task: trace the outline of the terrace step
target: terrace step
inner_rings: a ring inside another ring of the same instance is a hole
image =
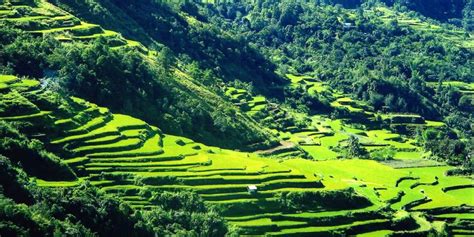
[[[276,189],[264,191],[259,191],[255,194],[249,194],[248,191],[244,191],[229,193],[220,193],[204,194],[200,194],[200,196],[204,199],[208,201],[227,201],[240,199],[257,198],[269,198],[274,197],[279,193],[287,191],[318,191],[321,189],[317,188],[283,188],[281,189]]]
[[[131,157],[111,158],[92,158],[89,160],[93,163],[105,163],[103,164],[119,162],[122,163],[134,163],[141,162],[145,163],[150,162],[161,162],[174,161],[178,161],[182,160],[186,158],[186,156],[167,156],[169,157],[163,156],[164,157],[156,156],[146,156],[140,157]]]
[[[91,154],[86,155],[90,158],[116,158],[131,157],[146,156],[159,155],[164,153],[162,146],[162,140],[161,136],[157,133],[153,131],[153,136],[145,141],[138,147],[133,147],[129,150],[123,151],[118,151],[98,152]]]
[[[211,169],[203,169],[195,170],[197,169],[191,170],[189,170],[189,172],[196,173],[213,172],[222,171],[243,171],[247,169],[245,168],[213,168]]]
[[[160,161],[158,162],[149,162],[127,163],[119,163],[121,162],[113,163],[92,163],[92,162],[85,165],[85,167],[113,167],[125,168],[146,167],[150,168],[163,167],[171,167],[200,166],[205,165],[205,162],[173,162],[175,163],[169,162]]]
[[[22,24],[16,24],[17,27],[23,30],[28,31],[35,31],[48,30],[54,28],[65,28],[63,29],[70,28],[80,25],[80,21],[72,16],[57,16],[55,17],[40,15],[36,16],[26,16],[14,18],[8,17],[10,18],[4,18],[3,20],[9,21],[13,23],[24,23]]]
[[[122,135],[110,135],[108,136],[107,136],[100,138],[93,139],[82,142],[81,143],[83,144],[77,143],[76,147],[84,146],[89,146],[108,145],[113,144],[129,138]]]
[[[135,180],[98,180],[100,181],[95,181],[93,182],[98,182],[93,185],[100,188],[109,187],[120,185],[135,185]]]
[[[266,218],[277,219],[284,218],[282,219],[289,218],[306,218],[306,221],[311,220],[335,216],[348,216],[356,214],[356,215],[360,214],[369,213],[377,213],[379,206],[374,205],[369,207],[357,209],[343,210],[327,210],[323,209],[319,210],[308,210],[302,213],[289,213],[291,212],[285,213],[281,212],[273,213],[267,213],[247,215],[240,215],[237,217],[226,217],[227,220],[232,221],[241,221],[252,220],[260,218]]]
[[[73,150],[72,150],[75,154],[76,155],[83,156],[87,156],[88,154],[92,154],[110,152],[121,152],[128,151],[142,147],[143,143],[144,143],[143,140],[139,139],[126,139],[121,142],[110,145],[85,146],[77,148]]]
[[[182,176],[183,177],[202,177],[221,176],[251,176],[260,175],[281,174],[285,174],[293,172],[291,170],[287,170],[267,171],[263,171],[253,172],[245,171],[245,169],[241,170],[239,168],[238,172],[233,170],[229,171],[213,170],[206,173],[207,172],[202,172],[194,173],[194,171],[188,175]]]
[[[140,191],[143,187],[135,185],[115,185],[113,186],[109,186],[101,188],[101,190],[107,193],[119,194],[127,196],[137,196]]]
[[[147,199],[141,196],[122,196],[121,199],[127,201],[140,201],[147,200]]]
[[[209,201],[226,201],[244,199],[253,198],[257,197],[260,198],[270,198],[274,196],[272,193],[265,193],[249,194],[248,192],[242,191],[244,192],[228,193],[208,194],[202,194],[200,195],[204,200]]]
[[[468,236],[474,236],[474,230],[470,230],[458,229],[452,229],[451,232],[453,235]]]
[[[0,117],[0,120],[11,121],[31,121],[39,119],[44,119],[53,112],[49,111],[40,111],[40,112],[32,114],[29,114],[16,116]]]
[[[192,177],[188,178],[186,177],[180,178],[184,184],[189,185],[199,185],[222,184],[258,184],[270,181],[289,179],[305,179],[304,175],[293,174],[291,175],[269,175],[261,177],[256,176],[249,178],[245,178],[236,176],[218,177],[220,176],[212,177],[213,176],[205,177]]]
[[[350,224],[345,225],[331,226],[333,225],[325,226],[319,226],[315,227],[313,226],[300,228],[286,229],[282,229],[278,232],[273,232],[265,233],[271,236],[325,236],[331,236],[334,231],[342,231],[347,234],[352,235],[368,232],[376,230],[386,229],[390,227],[390,221],[385,219],[377,219],[379,220],[360,221],[354,222]]]
[[[268,232],[276,232],[282,229],[293,228],[303,228],[308,227],[308,224],[304,222],[296,222],[290,221],[276,222],[265,218],[257,220],[248,222],[235,223],[231,223],[240,227],[243,235],[262,235]]]
[[[76,36],[83,36],[87,35],[103,33],[103,29],[100,26],[92,24],[84,23],[83,23],[71,26],[61,27],[58,26],[49,28],[42,30],[30,30],[29,32],[36,35],[41,35],[55,33],[63,33],[68,32]]]
[[[157,147],[157,149],[153,151],[134,151],[126,152],[106,153],[101,153],[91,154],[87,155],[88,158],[95,159],[117,158],[127,158],[136,157],[153,156],[157,156],[163,154],[164,152],[161,148]]]
[[[89,132],[105,126],[108,122],[112,120],[112,115],[108,114],[103,117],[96,117],[89,121],[85,124],[80,127],[70,130],[66,131],[67,136],[71,136],[88,134]]]
[[[322,187],[320,183],[314,181],[306,180],[288,180],[276,180],[263,183],[257,185],[259,191],[263,191],[276,189],[283,188],[302,188],[300,189],[309,188],[318,188]],[[249,183],[245,184],[233,184],[211,185],[197,185],[193,186],[197,193],[201,194],[232,193],[246,191],[248,185],[252,185],[254,183]]]
[[[92,174],[96,173],[109,172],[119,171],[124,172],[136,172],[134,173],[144,172],[148,173],[149,172],[181,172],[186,171],[190,168],[197,167],[195,166],[182,166],[178,167],[172,166],[168,166],[170,167],[86,167],[86,171]]]

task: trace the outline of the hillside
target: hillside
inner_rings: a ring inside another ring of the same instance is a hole
[[[460,27],[439,23],[382,3],[338,6],[294,1],[227,2],[210,4],[186,2],[178,4],[144,0],[136,1],[2,0],[0,5],[0,169],[2,173],[0,201],[0,236],[96,235],[101,236],[235,236],[246,235],[293,236],[460,236],[473,234],[474,200],[473,163],[474,61],[474,37]]]
[[[74,16],[48,3],[43,2],[37,7],[21,5],[6,6],[1,19],[6,27],[2,27],[5,50],[2,56],[6,62],[10,60],[18,61],[10,66],[4,65],[6,71],[14,70],[18,75],[40,77],[46,75],[62,78],[57,84],[69,93],[82,96],[117,111],[131,113],[153,123],[162,124],[163,129],[178,134],[187,134],[192,137],[200,139],[205,142],[226,147],[245,149],[265,147],[273,143],[271,135],[248,118],[237,116],[231,106],[217,94],[216,89],[209,86],[204,86],[203,82],[192,77],[202,74],[191,75],[175,68],[172,56],[167,48],[159,52],[146,49],[138,42],[123,38],[120,33],[103,29],[101,26],[81,21]],[[34,52],[21,51],[21,47],[34,48]],[[229,125],[223,117],[233,117],[234,121]],[[44,36],[41,41],[31,37],[31,35]],[[208,80],[213,80],[215,75],[207,73]],[[23,31],[12,30],[10,25]],[[102,60],[94,60],[101,55]],[[198,73],[206,73],[198,68]],[[219,106],[227,108],[217,110]],[[232,142],[223,138],[232,138]],[[109,100],[113,96],[117,100]],[[84,66],[78,68],[79,63]]]
[[[441,220],[449,213],[454,215],[460,211],[473,211],[468,207],[460,207],[462,203],[472,205],[470,198],[472,183],[469,179],[456,177],[445,177],[443,173],[450,168],[445,166],[422,168],[394,169],[368,160],[356,160],[328,161],[315,163],[301,159],[292,159],[279,162],[273,159],[261,158],[253,154],[236,152],[206,146],[185,138],[164,134],[158,129],[130,116],[110,113],[106,108],[99,107],[76,97],[64,98],[50,91],[41,89],[35,81],[2,75],[2,102],[16,106],[3,108],[17,111],[2,115],[3,126],[16,126],[29,137],[34,137],[44,143],[44,147],[63,158],[56,165],[71,167],[73,175],[56,176],[41,174],[31,181],[40,187],[75,187],[86,181],[106,193],[116,195],[121,201],[138,210],[152,210],[160,201],[156,195],[168,191],[194,191],[207,203],[215,206],[229,223],[238,226],[241,234],[300,234],[304,233],[325,235],[339,230],[348,233],[359,233],[382,230],[428,232],[437,226],[437,222],[430,224],[418,213],[423,210]],[[50,160],[25,160],[9,152],[9,147],[3,147],[2,153],[19,161],[30,176],[37,170],[26,169],[34,162],[40,166]],[[247,193],[246,186],[253,183],[259,187],[258,194],[251,195]],[[413,227],[396,223],[403,221],[413,221]],[[455,231],[470,227],[453,226]],[[372,167],[368,173],[364,167]],[[304,206],[305,212],[298,211]]]

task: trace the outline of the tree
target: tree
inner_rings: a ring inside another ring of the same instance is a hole
[[[350,158],[364,158],[367,154],[367,150],[363,147],[361,145],[359,140],[356,136],[352,135],[351,135],[347,141],[347,157]]]
[[[167,47],[163,47],[160,51],[157,57],[159,62],[164,70],[169,73],[171,69],[171,68],[175,66],[176,60],[172,51],[172,50]]]

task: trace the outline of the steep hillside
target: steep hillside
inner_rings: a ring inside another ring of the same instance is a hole
[[[274,72],[275,66],[264,57],[244,40],[233,37],[215,26],[205,22],[205,18],[198,13],[196,7],[191,4],[185,4],[169,5],[165,2],[147,0],[133,1],[93,1],[81,3],[76,1],[58,0],[57,4],[80,16],[84,17],[90,21],[99,23],[117,31],[124,32],[125,36],[132,39],[143,39],[147,46],[154,47],[167,46],[186,63],[197,62],[201,67],[210,69],[225,81],[239,80],[253,83],[258,90],[268,91],[270,86],[280,85],[285,82]],[[125,26],[123,22],[129,23]]]
[[[159,52],[148,50],[139,43],[124,38],[117,32],[105,30],[98,25],[83,22],[74,16],[46,2],[40,2],[39,5],[3,5],[1,18],[3,51],[1,56],[3,71],[12,71],[19,75],[54,78],[50,82],[73,94],[82,96],[116,111],[131,113],[152,123],[159,124],[166,131],[179,135],[186,134],[207,143],[227,147],[243,149],[263,148],[275,143],[271,135],[248,117],[239,115],[230,103],[220,96],[216,86],[206,86],[203,80],[218,80],[212,73],[199,69],[183,71],[175,67],[176,62],[166,49]],[[38,38],[30,35],[43,36]]]
[[[463,10],[467,11],[470,7],[469,4],[470,0],[447,0],[425,1],[418,0],[410,1],[388,0],[383,2],[387,3],[390,6],[396,5],[403,6],[411,10],[418,12],[423,15],[428,17],[442,21],[447,21],[450,19],[463,19]]]

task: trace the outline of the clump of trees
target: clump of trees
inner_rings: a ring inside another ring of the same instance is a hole
[[[451,165],[461,166],[465,169],[470,170],[474,170],[474,161],[472,156],[474,147],[474,138],[460,138],[455,132],[445,129],[437,129],[429,128],[425,130],[417,132],[417,139],[419,143],[421,143],[426,150],[431,152],[431,158],[440,161],[444,161]]]
[[[362,208],[371,205],[371,202],[366,198],[362,196],[357,194],[352,187],[344,190],[328,191],[300,192],[282,192],[277,195],[277,200],[280,206],[284,210],[308,210],[321,208],[330,209],[341,209]]]
[[[72,180],[76,179],[76,175],[74,173],[67,165],[63,164],[59,158],[53,154],[46,151],[43,143],[36,139],[29,139],[21,132],[18,129],[14,124],[0,120],[0,154],[8,157],[15,163],[20,164],[27,173],[33,176],[48,180]]]
[[[347,144],[344,150],[346,151],[346,157],[351,158],[361,158],[365,157],[368,153],[366,149],[361,145],[359,139],[355,136],[351,135],[347,141]]]
[[[224,236],[229,230],[227,224],[215,208],[206,205],[202,199],[195,193],[183,191],[181,192],[152,192],[149,201],[158,206],[153,211],[147,212],[143,212],[143,218],[148,226],[153,226],[154,232],[161,236],[175,235],[192,236]]]

